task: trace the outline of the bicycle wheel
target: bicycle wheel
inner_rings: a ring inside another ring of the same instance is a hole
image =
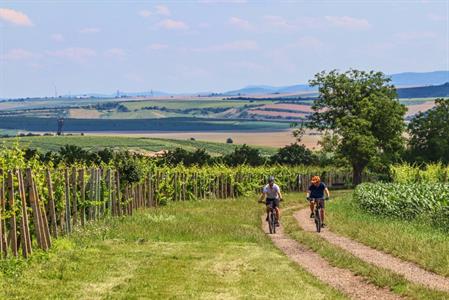
[[[271,217],[273,232],[271,233],[275,234],[276,232],[276,216],[274,212],[271,213],[272,219]]]
[[[314,212],[315,216],[314,217],[316,226],[316,230],[319,234],[321,230],[321,222],[322,224],[321,220],[320,209],[315,209],[315,214]]]
[[[272,223],[273,215],[270,211],[268,221],[269,229],[269,233],[272,234],[274,229],[273,222]]]

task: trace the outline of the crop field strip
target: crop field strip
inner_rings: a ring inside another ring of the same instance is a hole
[[[97,220],[107,215],[113,216],[130,215],[139,208],[156,206],[171,201],[181,201],[197,199],[217,198],[226,199],[258,192],[268,173],[279,173],[278,180],[284,191],[298,191],[305,190],[310,182],[311,175],[318,171],[305,168],[286,168],[282,170],[274,168],[238,168],[232,169],[215,167],[205,168],[165,168],[153,169],[139,183],[129,184],[122,181],[120,173],[112,168],[81,168],[73,167],[56,169],[39,168],[33,172],[32,168],[7,170],[0,169],[0,201],[1,205],[0,250],[4,257],[11,255],[17,258],[20,248],[23,257],[28,258],[33,253],[33,240],[36,240],[38,248],[46,251],[52,246],[52,239],[65,234],[70,234],[75,226],[84,226],[87,222]],[[338,173],[327,173],[327,182],[331,187],[336,181],[339,185],[350,182],[351,174],[345,171]],[[31,207],[32,218],[27,214]],[[35,228],[34,237],[30,228]]]
[[[170,138],[163,138],[132,137],[124,136],[115,132],[113,136],[99,136],[95,135],[75,136],[28,136],[20,137],[20,142],[27,147],[45,152],[50,151],[57,151],[66,145],[76,145],[87,150],[98,150],[108,148],[119,150],[129,150],[147,155],[156,152],[174,150],[177,148],[182,148],[186,150],[193,151],[200,149],[205,149],[210,155],[215,156],[228,154],[235,150],[238,145],[220,143],[216,142],[196,141],[189,140],[192,135],[185,136],[182,140]],[[267,147],[258,147],[262,155],[267,156],[274,154],[277,148]],[[4,142],[6,146],[12,145],[16,142],[17,138],[1,138],[0,142]],[[223,139],[225,142],[227,135]]]

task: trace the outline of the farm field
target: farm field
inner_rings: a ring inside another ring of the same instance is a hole
[[[194,118],[166,118],[162,119],[65,119],[64,124],[64,132],[88,132],[97,131],[127,132],[131,131],[140,132],[146,132],[151,131],[155,132],[168,131],[261,131],[281,131],[289,128],[289,122],[264,121],[246,120]],[[57,118],[20,117],[0,117],[0,122],[2,129],[16,129],[25,131],[46,132],[55,132],[57,128]]]
[[[317,280],[291,261],[272,245],[269,239],[260,228],[260,219],[263,209],[252,198],[235,200],[178,202],[161,208],[138,212],[132,217],[108,219],[91,225],[84,230],[73,233],[71,237],[61,238],[48,254],[38,253],[29,261],[15,264],[11,261],[3,261],[0,267],[2,272],[0,297],[37,299],[48,298],[81,299],[85,298],[102,299],[176,298],[181,299],[194,298],[198,299],[231,298],[266,298],[268,294],[273,299],[347,299],[346,297]],[[282,280],[273,280],[272,265],[276,266],[276,274],[282,275]]]
[[[67,144],[79,146],[87,150],[93,150],[107,148],[126,150],[130,150],[149,154],[163,150],[173,150],[179,147],[191,151],[198,149],[204,149],[212,155],[218,155],[227,154],[233,151],[236,145],[230,144],[212,142],[183,140],[155,138],[141,137],[107,136],[35,136],[31,137],[20,137],[19,140],[22,146],[26,146],[44,151],[56,151]],[[275,153],[277,149],[272,147],[259,147],[263,155],[271,155]],[[18,138],[1,138],[0,142],[4,142],[7,144],[13,144]]]
[[[286,130],[284,131],[250,132],[240,131],[242,132],[203,132],[199,131],[185,132],[181,132],[139,133],[129,132],[125,133],[115,132],[108,132],[88,133],[87,136],[99,136],[112,137],[116,136],[125,137],[144,137],[165,139],[188,140],[192,137],[199,141],[203,141],[221,143],[225,143],[228,137],[232,138],[234,144],[245,144],[253,146],[268,147],[280,148],[295,142],[295,140],[290,130]],[[319,148],[317,144],[321,137],[321,135],[307,133],[303,138],[302,142],[310,149]]]

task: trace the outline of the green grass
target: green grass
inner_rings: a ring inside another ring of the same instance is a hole
[[[337,198],[333,204],[328,208],[329,222],[332,230],[336,232],[362,242],[372,247],[392,254],[403,259],[414,262],[429,270],[445,276],[449,276],[449,235],[441,230],[433,227],[425,221],[402,221],[397,219],[377,216],[363,212],[352,200],[352,195],[349,193],[341,197]]]
[[[38,149],[44,152],[51,150],[56,151],[66,144],[71,144],[76,145],[88,150],[96,150],[108,147],[115,149],[121,149],[149,151],[172,150],[178,147],[181,147],[187,150],[192,151],[203,148],[207,150],[212,155],[219,155],[231,153],[237,145],[202,141],[147,138],[109,136],[35,136],[33,137],[23,137],[19,138],[20,143],[24,146]],[[273,155],[277,150],[276,148],[260,147],[262,155]],[[14,143],[17,139],[15,138],[1,138],[0,142],[4,141],[6,145]]]
[[[218,298],[271,299],[346,299],[343,295],[315,279],[281,253],[260,228],[260,216],[264,209],[254,201],[241,200],[218,200],[174,203],[159,209],[153,209],[138,213],[131,217],[108,219],[76,232],[70,237],[57,240],[56,245],[48,254],[36,253],[30,261],[18,263],[12,260],[0,261],[1,279],[0,298],[33,299],[168,299],[214,299]]]
[[[248,120],[222,119],[215,119],[188,117],[180,118],[148,119],[72,119],[66,118],[64,122],[64,131],[69,132],[99,132],[103,131],[116,132],[136,132],[187,131],[271,131],[280,131],[289,129],[289,122],[264,121]],[[50,132],[55,132],[57,128],[57,118],[23,117],[0,117],[0,128],[5,129],[15,129],[27,131]]]
[[[399,295],[414,299],[449,299],[449,293],[435,291],[419,285],[411,283],[402,276],[398,275],[391,271],[374,266],[365,262],[346,251],[338,247],[333,245],[321,238],[316,233],[303,231],[299,226],[293,216],[293,214],[298,208],[297,204],[300,203],[299,207],[307,207],[305,201],[294,201],[289,204],[297,206],[293,209],[284,212],[282,221],[285,227],[285,232],[294,239],[315,251],[334,266],[350,270],[354,273],[365,278],[368,281],[378,286],[387,288]],[[350,195],[350,192],[336,192],[331,202],[326,206],[327,220],[326,222],[333,231],[337,225],[335,223],[335,207],[339,205],[338,203]],[[368,236],[376,236],[381,233],[368,226],[366,228]],[[304,194],[293,195],[290,198],[304,199]],[[357,222],[347,224],[353,228],[361,225]],[[396,231],[394,236],[400,235],[400,231]],[[402,245],[398,242],[397,245]],[[397,241],[396,239],[391,239]]]

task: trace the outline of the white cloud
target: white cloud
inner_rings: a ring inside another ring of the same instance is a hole
[[[50,36],[53,41],[60,42],[64,41],[64,36],[62,34],[56,33],[54,34],[53,34]]]
[[[164,16],[170,16],[171,14],[171,13],[168,7],[164,5],[157,5],[155,6],[156,12],[156,14]]]
[[[232,51],[244,51],[257,50],[258,46],[256,42],[251,40],[240,40],[238,41],[237,41],[221,44],[200,48],[196,48],[192,49],[193,51],[198,52],[211,52]]]
[[[166,44],[156,43],[152,43],[154,44],[150,44],[147,48],[149,50],[160,50],[168,48],[168,45]]]
[[[414,31],[412,32],[401,32],[396,34],[395,36],[400,39],[404,41],[421,40],[429,39],[433,39],[437,37],[437,35],[435,32],[427,31]]]
[[[429,13],[428,15],[427,13],[427,18],[433,21],[445,21],[447,20],[447,16],[435,14],[433,13]]]
[[[371,27],[370,22],[369,24],[368,20],[364,19],[355,18],[347,16],[326,16],[325,19],[332,25],[338,27],[349,29],[366,29]]]
[[[65,48],[65,49],[53,51],[47,51],[46,53],[50,56],[63,58],[71,60],[78,62],[86,62],[88,58],[94,57],[97,55],[95,50],[88,48]]]
[[[39,55],[37,54],[24,49],[18,48],[14,48],[16,49],[12,49],[5,53],[0,54],[0,60],[10,61],[11,60],[27,60],[39,57]]]
[[[92,34],[97,33],[101,31],[101,29],[97,27],[85,27],[80,30],[80,33],[87,34]]]
[[[290,21],[289,21],[283,17],[279,16],[270,15],[268,16],[264,16],[264,19],[270,27],[273,27],[283,29],[293,29],[297,28],[297,25],[295,25]]]
[[[169,30],[186,30],[190,27],[187,24],[182,21],[170,19],[166,19],[157,23],[157,27]]]
[[[109,58],[113,58],[122,59],[126,57],[126,52],[124,49],[120,48],[112,48],[105,51],[104,50],[104,55]]]
[[[146,18],[151,16],[152,14],[152,12],[148,10],[141,10],[138,12],[138,16],[139,15]]]
[[[4,8],[0,8],[0,19],[7,22],[20,26],[33,26],[33,24],[30,19],[27,15],[19,11],[11,9]]]
[[[231,17],[228,22],[229,24],[238,28],[246,30],[250,30],[254,28],[253,27],[249,21],[238,17]]]

